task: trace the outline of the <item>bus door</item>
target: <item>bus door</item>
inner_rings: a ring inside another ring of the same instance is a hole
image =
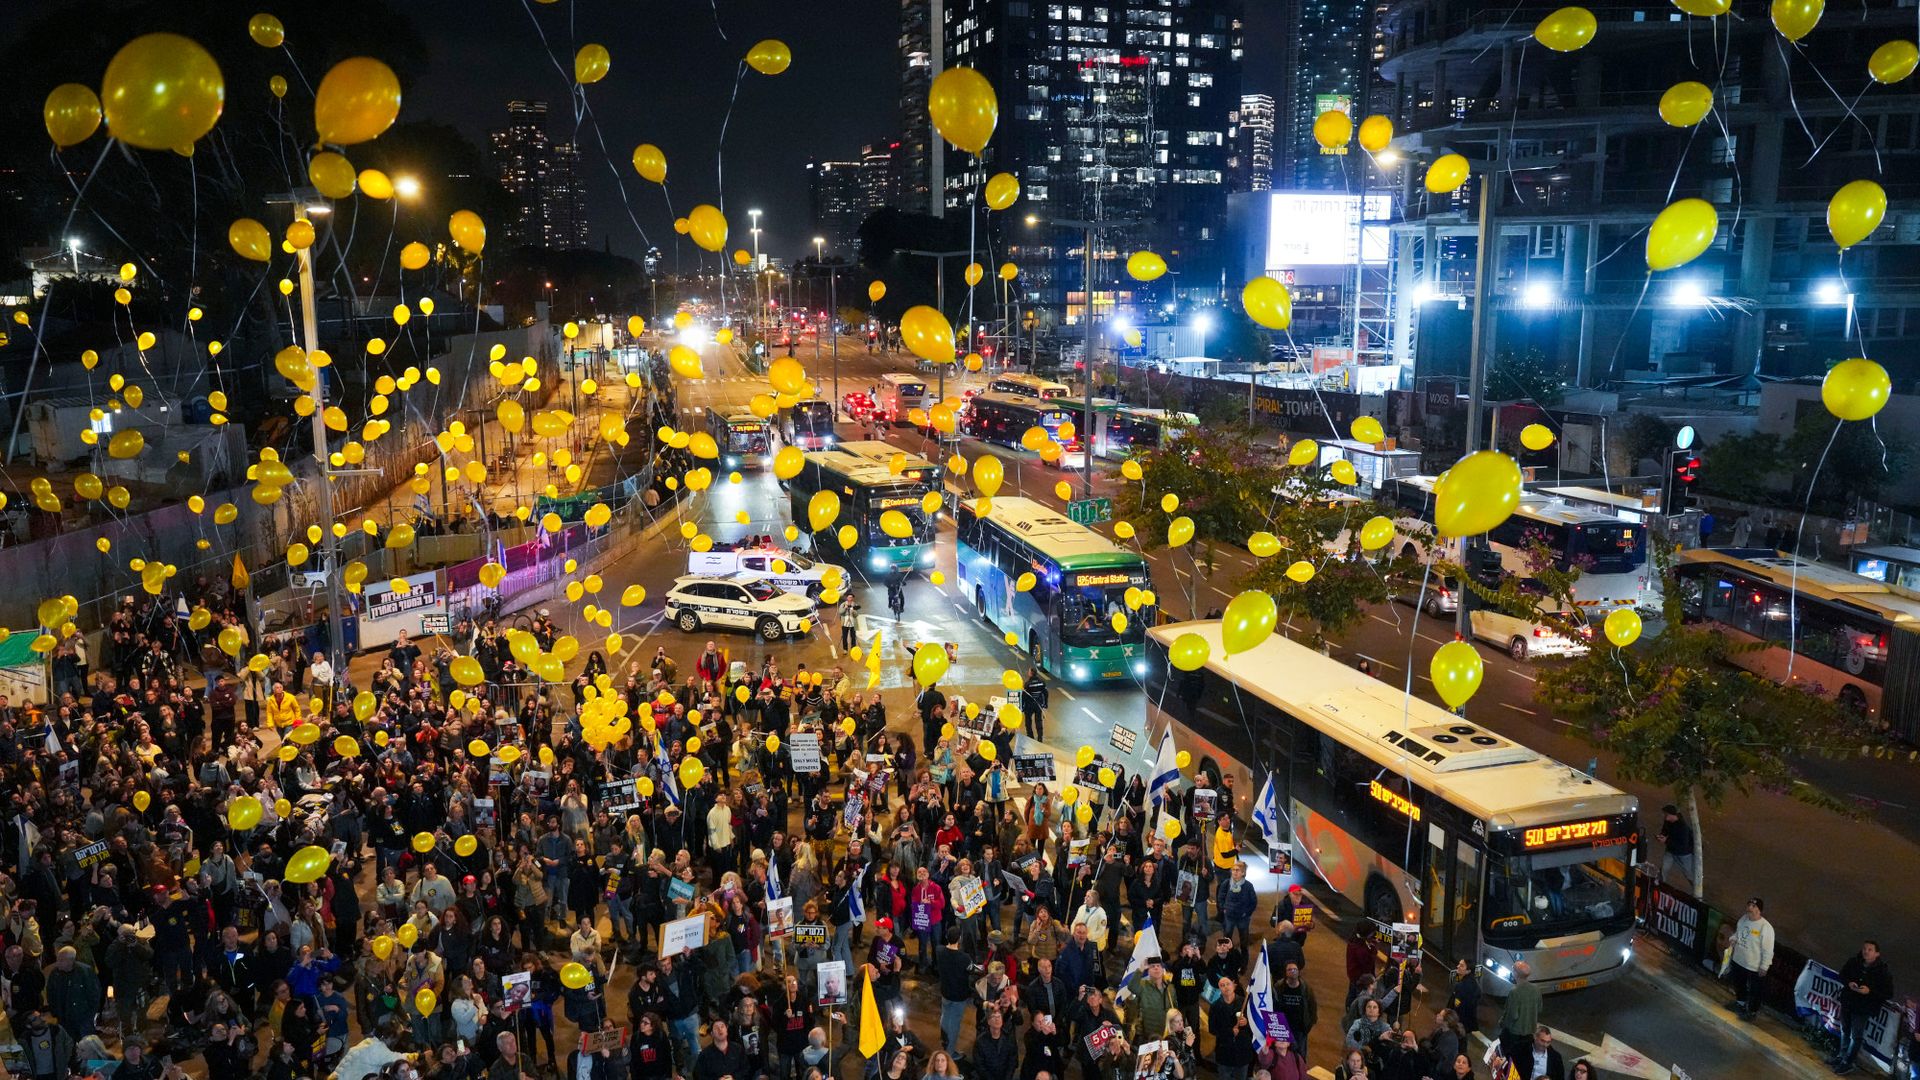
[[[1469,841],[1429,821],[1421,913],[1421,927],[1424,951],[1449,965],[1464,957],[1472,967],[1478,967],[1478,899],[1480,894],[1482,855]]]

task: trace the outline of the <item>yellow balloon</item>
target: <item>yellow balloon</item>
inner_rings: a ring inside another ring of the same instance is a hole
[[[369,168],[360,171],[358,178],[358,187],[366,195],[372,198],[384,200],[393,198],[395,192],[394,185],[390,177],[383,171]],[[426,307],[427,301],[423,299],[422,308],[430,314],[430,309]]]
[[[931,306],[917,305],[908,309],[901,317],[900,330],[903,343],[917,357],[934,363],[949,363],[954,359],[955,339],[953,328],[945,316]]]
[[[486,239],[485,225],[481,218],[473,211],[462,209],[451,215],[449,221],[449,232],[456,245],[470,254],[479,254],[483,251]]]
[[[230,828],[236,831],[247,831],[256,826],[262,819],[264,812],[264,806],[256,796],[245,795],[236,798],[228,804],[227,817]]]
[[[1824,377],[1821,388],[1822,401],[1830,413],[1840,420],[1866,420],[1878,413],[1887,403],[1891,394],[1891,379],[1883,366],[1871,360],[1854,357],[1835,365]]]
[[[1259,590],[1247,590],[1232,598],[1224,609],[1222,619],[1222,639],[1225,650],[1229,656],[1250,650],[1263,642],[1272,634],[1277,622],[1277,606],[1270,594]]]
[[[808,380],[804,367],[798,360],[790,357],[782,357],[775,360],[768,370],[769,383],[777,392],[799,396],[805,388]]]
[[[1004,481],[1004,464],[999,457],[989,454],[982,454],[974,463],[971,470],[974,486],[981,495],[990,498],[999,492]]]
[[[774,39],[767,39],[759,42],[750,49],[746,57],[746,64],[758,73],[774,77],[782,73],[790,66],[792,59],[791,50],[784,42]]]
[[[325,848],[314,844],[298,849],[289,859],[284,870],[284,880],[296,884],[306,884],[319,880],[325,873],[331,861],[331,853]]]
[[[839,516],[841,507],[838,494],[830,489],[823,489],[811,495],[808,505],[808,520],[814,532],[825,531]]]
[[[1250,553],[1259,558],[1267,558],[1277,553],[1281,548],[1281,541],[1273,533],[1266,531],[1257,531],[1249,536],[1247,546]]]
[[[992,86],[984,76],[972,68],[956,67],[947,69],[934,78],[928,92],[927,109],[932,123],[938,133],[953,145],[976,155],[983,151],[996,126],[998,113],[997,97]]]
[[[1161,256],[1151,251],[1134,251],[1127,259],[1126,268],[1129,275],[1136,280],[1148,282],[1158,279],[1167,272],[1167,264]]]
[[[1887,194],[1880,184],[1870,180],[1854,180],[1842,186],[1830,200],[1827,211],[1827,227],[1836,244],[1844,250],[1867,238],[1884,220],[1887,207]]]
[[[1788,40],[1798,42],[1815,28],[1824,12],[1824,0],[1771,0],[1770,14],[1773,25],[1780,34]]]
[[[463,858],[470,857],[478,850],[478,841],[475,836],[468,834],[455,839],[454,850],[456,855]],[[503,752],[502,759],[506,760]],[[517,760],[517,752],[514,760]]]
[[[1525,425],[1520,434],[1520,441],[1526,449],[1537,452],[1546,450],[1553,444],[1555,437],[1553,431],[1544,425],[1536,423]]]
[[[984,199],[990,210],[999,211],[1009,208],[1018,198],[1020,191],[1019,181],[1010,173],[1002,172],[990,177],[985,186]]]
[[[351,195],[357,188],[357,174],[351,163],[341,154],[329,151],[314,154],[308,165],[310,183],[320,194],[330,199],[344,199]]]
[[[1424,178],[1424,186],[1429,193],[1446,194],[1458,190],[1470,176],[1470,167],[1466,158],[1458,153],[1449,153],[1436,158],[1429,166]]]
[[[266,262],[271,258],[272,244],[271,237],[264,225],[250,218],[240,218],[230,225],[228,234],[229,244],[236,253],[252,261]]]
[[[411,949],[418,941],[418,927],[410,922],[402,924],[396,931],[395,936],[399,945]]]
[[[1358,139],[1363,149],[1371,153],[1377,154],[1386,149],[1393,136],[1393,124],[1387,116],[1377,114],[1366,117],[1359,126]]]
[[[371,140],[385,132],[397,118],[401,102],[399,79],[387,64],[369,57],[354,57],[340,62],[330,69],[315,92],[315,126],[323,143],[350,145]]]
[[[431,832],[422,831],[414,834],[411,840],[411,846],[415,852],[423,854],[432,851],[436,844],[435,836]]]
[[[1357,483],[1357,471],[1351,462],[1344,459],[1337,459],[1329,465],[1330,475],[1335,482],[1344,486],[1351,486]]]
[[[978,746],[977,751],[984,760],[991,762],[997,759],[997,748],[995,744],[989,741],[985,741]]]
[[[1604,632],[1609,641],[1617,647],[1623,648],[1632,644],[1641,634],[1644,622],[1637,612],[1630,608],[1618,608],[1607,615],[1604,621]]]
[[[1352,421],[1350,428],[1351,436],[1358,442],[1376,444],[1385,441],[1385,433],[1379,420],[1371,416],[1361,416]]]
[[[578,49],[574,61],[574,77],[577,84],[586,85],[596,83],[605,77],[610,69],[610,52],[602,45],[590,43]]]
[[[377,959],[384,961],[391,956],[396,944],[394,937],[383,934],[375,937],[368,942],[370,949]]]
[[[1883,84],[1893,84],[1906,80],[1920,65],[1920,49],[1913,41],[1895,39],[1880,46],[1870,55],[1867,69],[1874,80]],[[49,130],[53,125],[49,122]]]
[[[1181,833],[1181,823],[1178,818],[1168,817],[1161,822],[1161,831],[1168,840],[1176,840]]]
[[[1312,132],[1315,140],[1323,149],[1332,150],[1344,147],[1352,138],[1353,124],[1349,114],[1334,108],[1319,113],[1312,126]]]
[[[877,302],[885,295],[886,287],[884,282],[879,280],[872,281],[867,290],[870,302]]]
[[[1433,493],[1435,526],[1442,536],[1451,538],[1483,534],[1503,523],[1519,505],[1522,483],[1521,470],[1511,457],[1498,451],[1484,450],[1463,457],[1436,482]]]
[[[591,972],[583,965],[576,961],[566,963],[562,968],[560,974],[560,980],[565,987],[576,990],[585,988],[592,980]]]
[[[358,742],[351,736],[342,734],[336,737],[333,743],[333,747],[337,755],[343,758],[352,758],[360,756],[361,750]]]
[[[1183,546],[1193,538],[1195,531],[1195,526],[1191,518],[1183,515],[1175,518],[1169,522],[1167,530],[1167,541],[1170,546],[1175,547]]]
[[[43,118],[46,128],[56,147],[65,148],[85,141],[99,128],[102,116],[102,106],[99,98],[90,87],[76,83],[67,83],[56,87],[49,94],[43,106]]]
[[[1242,297],[1243,305],[1249,317],[1264,328],[1276,330],[1287,330],[1291,321],[1291,298],[1289,290],[1283,283],[1270,276],[1260,276],[1249,281],[1243,289]]]
[[[1449,707],[1457,709],[1465,704],[1479,689],[1484,675],[1484,663],[1474,646],[1465,641],[1452,641],[1444,644],[1435,652],[1430,663],[1430,675],[1441,698]]]
[[[1295,466],[1302,467],[1311,465],[1317,461],[1319,450],[1317,443],[1310,439],[1302,439],[1292,445],[1289,451],[1289,464]]]
[[[1674,6],[1687,14],[1702,17],[1716,17],[1727,13],[1730,9],[1732,0],[1673,0]]]
[[[632,156],[632,162],[635,169],[644,179],[657,184],[664,184],[667,172],[667,163],[663,152],[655,144],[643,143],[636,147]],[[639,331],[634,331],[634,335],[638,336]]]
[[[1187,632],[1177,636],[1169,648],[1169,659],[1173,666],[1179,670],[1191,672],[1198,670],[1206,664],[1210,653],[1210,647],[1206,639],[1197,633]]]
[[[105,70],[100,97],[108,132],[114,138],[141,149],[162,150],[189,146],[210,131],[224,110],[224,78],[214,58],[196,42],[174,33],[151,33],[134,39],[117,52]]]
[[[904,514],[897,510],[887,510],[882,513],[880,520],[881,529],[887,536],[897,539],[910,539],[914,532],[913,522]]]
[[[728,224],[720,209],[708,204],[699,204],[687,213],[688,234],[699,247],[710,252],[719,252],[725,247],[728,231]]]
[[[1315,573],[1315,569],[1310,561],[1300,560],[1290,564],[1285,572],[1287,577],[1294,582],[1303,584],[1311,580]]]
[[[360,691],[352,701],[352,712],[356,719],[364,723],[377,711],[378,701],[375,695],[369,691]]]
[[[940,643],[928,642],[922,644],[916,649],[912,662],[912,667],[916,680],[923,686],[930,686],[938,682],[948,671],[950,664],[949,658],[944,647]]]
[[[702,359],[697,351],[683,344],[676,344],[669,349],[668,360],[671,370],[682,377],[689,379],[704,379]]]
[[[1652,271],[1664,271],[1684,265],[1706,251],[1717,234],[1718,215],[1713,206],[1703,199],[1687,198],[1674,202],[1661,211],[1650,228],[1646,243],[1646,261]]]
[[[409,270],[418,270],[426,266],[431,258],[431,253],[425,244],[416,241],[406,244],[402,249],[400,255],[400,261],[403,268]]]
[[[220,649],[230,656],[237,657],[245,643],[245,635],[238,627],[228,626],[220,631],[217,637],[217,643]]]
[[[285,30],[281,20],[272,14],[263,12],[253,15],[248,21],[248,33],[255,43],[265,48],[277,48],[284,42]]]
[[[1565,53],[1578,50],[1590,42],[1597,31],[1597,20],[1591,11],[1583,7],[1569,6],[1550,13],[1537,24],[1534,36],[1542,44],[1553,51]]]
[[[1666,90],[1659,101],[1658,112],[1664,122],[1673,127],[1691,127],[1703,120],[1712,109],[1713,97],[1711,88],[1697,81],[1685,81],[1674,84]]]
[[[423,1017],[432,1015],[438,1003],[437,993],[430,987],[423,986],[416,993],[414,997],[414,1006],[418,1013]],[[405,924],[409,927],[413,924]]]

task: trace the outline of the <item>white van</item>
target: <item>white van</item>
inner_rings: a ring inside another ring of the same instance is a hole
[[[764,580],[790,593],[801,594],[817,599],[824,586],[823,581],[831,571],[839,571],[835,579],[844,587],[850,580],[845,570],[790,550],[774,547],[760,547],[726,550],[716,548],[705,552],[689,552],[687,574],[711,577],[726,577],[738,575],[741,579]]]

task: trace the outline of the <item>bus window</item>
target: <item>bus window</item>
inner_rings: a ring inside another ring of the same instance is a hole
[[[1125,589],[1106,586],[1063,587],[1059,594],[1059,613],[1062,641],[1070,645],[1079,646],[1107,645],[1140,641],[1152,616],[1150,610],[1144,606],[1137,611],[1128,611],[1124,602]],[[1112,615],[1124,612],[1128,617],[1125,634],[1113,631]]]
[[[1619,859],[1603,858],[1600,849],[1585,848],[1525,855],[1489,855],[1486,894],[1486,929],[1495,934],[1504,929],[1527,927],[1533,938],[1544,932],[1577,933],[1591,923],[1606,920],[1630,910],[1626,880],[1617,871],[1625,866]]]
[[[1573,540],[1570,558],[1579,560],[1584,571],[1591,573],[1625,573],[1638,569],[1644,562],[1644,533],[1637,525],[1622,523],[1583,523],[1573,527]]]

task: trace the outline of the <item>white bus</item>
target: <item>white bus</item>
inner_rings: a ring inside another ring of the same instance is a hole
[[[916,375],[897,373],[886,373],[882,377],[875,406],[878,416],[886,423],[897,425],[908,423],[908,414],[914,409],[926,407],[927,387],[925,380]]]
[[[1009,373],[994,377],[988,384],[988,391],[1042,399],[1064,398],[1070,396],[1070,388],[1064,384],[1026,373]]]
[[[1466,958],[1491,994],[1509,992],[1516,963],[1525,960],[1542,992],[1575,989],[1616,978],[1632,960],[1637,864],[1643,845],[1636,798],[1421,699],[1276,634],[1248,652],[1227,657],[1218,620],[1169,624],[1148,631],[1146,729],[1151,738],[1171,723],[1176,744],[1192,754],[1196,769],[1232,776],[1241,799],[1250,800],[1272,774],[1281,815],[1280,832],[1301,865],[1382,923],[1418,923],[1424,951],[1446,966]],[[1210,646],[1210,661],[1193,673],[1171,667],[1168,647],[1182,633],[1196,633]],[[1245,821],[1253,807],[1247,800],[1235,810]]]
[[[1582,571],[1574,587],[1574,601],[1595,618],[1616,607],[1657,606],[1660,601],[1658,576],[1648,558],[1648,528],[1614,515],[1580,507],[1533,491],[1523,492],[1519,509],[1486,536],[1489,548],[1499,555],[1503,572],[1522,578],[1530,577],[1528,549],[1538,540],[1552,553],[1554,568],[1563,571],[1576,566]],[[1380,494],[1381,500],[1395,505],[1403,554],[1425,561],[1427,538],[1432,536],[1432,476],[1413,476],[1389,481]]]

